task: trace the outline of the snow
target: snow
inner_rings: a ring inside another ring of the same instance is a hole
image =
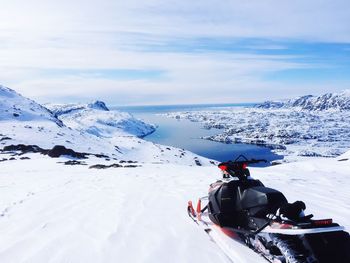
[[[48,110],[44,107],[29,99],[23,97],[14,91],[6,87],[0,85],[0,120],[2,121],[6,120],[25,121],[31,121],[35,120],[40,121],[49,121],[54,122],[57,126],[62,126],[62,123]]]
[[[206,233],[187,216],[187,202],[207,195],[208,185],[221,177],[220,171],[207,159],[177,148],[154,144],[137,137],[150,130],[153,126],[137,120],[127,113],[109,111],[103,102],[95,102],[90,104],[50,106],[52,111],[0,85],[0,143],[2,147],[13,144],[37,145],[48,150],[55,145],[63,145],[76,151],[107,154],[108,158],[91,157],[78,161],[68,156],[53,159],[38,153],[0,152],[0,262],[22,263],[89,262],[97,263],[120,262],[212,262],[225,263],[230,261]],[[251,168],[251,174],[268,186],[282,191],[290,202],[301,200],[305,201],[308,213],[313,213],[316,218],[330,218],[350,229],[350,194],[349,190],[350,156],[346,119],[346,113],[342,113],[343,122],[339,116],[331,116],[337,121],[338,129],[334,136],[340,139],[331,142],[335,150],[342,143],[341,152],[346,152],[336,158],[305,158],[296,162],[261,168]],[[310,122],[318,117],[284,109],[268,110],[269,119],[264,118],[265,109],[239,109],[234,111],[189,114],[188,118],[205,122],[209,125],[223,125],[232,120],[240,120],[242,131],[251,126],[261,130],[261,135],[266,130],[277,129],[277,120],[289,119],[292,112],[297,118],[304,117]],[[230,245],[234,250],[235,262],[266,262],[263,258],[237,242]],[[325,111],[316,124],[311,134],[324,127],[328,129],[332,121]],[[303,134],[306,121],[300,120],[295,130]],[[97,164],[119,168],[95,169],[90,167]],[[68,165],[67,161],[77,161],[76,165]],[[273,125],[265,125],[271,118]],[[302,143],[298,142],[296,147],[303,147]],[[197,166],[198,162],[204,166]]]
[[[207,172],[194,167],[170,165],[144,165],[140,168],[123,168],[107,170],[96,170],[83,166],[65,166],[45,157],[32,156],[33,160],[9,161],[1,164],[0,186],[2,193],[0,211],[4,214],[0,219],[0,230],[2,234],[0,240],[0,258],[5,262],[114,262],[120,260],[124,262],[212,262],[217,259],[222,262],[227,262],[225,256],[217,250],[215,245],[207,239],[206,233],[199,231],[189,220],[186,213],[186,202],[193,192],[188,190],[193,188],[190,178],[207,179]]]
[[[105,155],[115,159],[130,160],[141,160],[145,162],[153,162],[178,163],[194,165],[198,162],[203,165],[209,165],[209,160],[184,150],[168,146],[158,145],[138,138],[154,131],[154,126],[137,119],[127,113],[116,111],[109,111],[106,105],[102,102],[98,101],[88,104],[49,105],[52,111],[8,88],[0,86],[0,149],[6,146],[22,144],[29,145],[36,145],[44,149],[50,149],[57,145],[61,145],[79,152]]]
[[[318,96],[309,95],[303,96],[285,101],[267,101],[261,104],[256,105],[256,107],[261,108],[298,108],[304,110],[320,111],[329,110],[336,110],[340,111],[345,110],[350,110],[350,90],[345,90],[339,93],[328,93]]]
[[[0,257],[3,262],[114,262],[230,262],[210,239],[186,214],[187,201],[206,195],[209,184],[220,177],[219,169],[215,167],[203,167],[168,164],[144,164],[137,168],[112,168],[103,170],[89,169],[89,165],[102,161],[96,158],[86,160],[88,166],[66,166],[60,163],[65,158],[53,159],[35,154],[26,154],[31,160],[17,160],[1,162],[0,187],[1,191],[0,208],[0,230],[2,234],[0,240]],[[350,161],[338,161],[334,159],[315,158],[302,162],[291,163],[265,168],[251,168],[251,174],[262,181],[265,185],[282,191],[290,202],[301,200],[306,202],[308,212],[314,214],[316,218],[332,218],[349,229],[350,203],[349,183]],[[233,244],[238,251],[239,262],[266,262],[261,258],[239,244]]]
[[[109,111],[104,102],[96,101],[86,105],[80,104],[58,105],[52,105],[48,104],[47,107],[66,125],[74,129],[94,135],[98,137],[105,137],[110,138],[118,136],[134,135],[139,137],[143,137],[155,131],[155,127],[153,125],[147,124],[142,121],[135,118],[129,113],[117,111]]]
[[[261,145],[272,149],[276,152],[286,156],[286,159],[295,159],[296,156],[314,156],[333,157],[338,156],[346,151],[350,148],[350,111],[343,111],[339,112],[331,111],[306,111],[295,108],[273,108],[269,109],[261,108],[242,108],[235,107],[225,110],[212,110],[198,111],[178,112],[166,113],[168,117],[179,119],[188,119],[192,121],[199,122],[207,129],[215,128],[222,129],[218,134],[204,138],[207,139],[227,143],[244,143]]]

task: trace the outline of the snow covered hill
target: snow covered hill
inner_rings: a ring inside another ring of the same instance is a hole
[[[46,106],[66,125],[74,129],[92,134],[99,137],[106,137],[111,138],[117,136],[130,136],[130,134],[140,137],[143,137],[155,131],[155,127],[153,125],[147,124],[142,121],[135,118],[131,115],[129,113],[116,111],[110,111],[103,101],[95,101],[86,105],[80,104],[59,105],[57,104],[47,104]]]
[[[57,126],[61,127],[63,126],[62,122],[57,119],[48,109],[29,99],[24,97],[12,90],[6,87],[0,85],[0,121],[10,121],[15,120],[19,122],[22,121],[45,121],[54,122]]]
[[[256,105],[257,108],[273,109],[280,108],[299,108],[303,110],[317,111],[330,110],[350,110],[350,90],[346,90],[340,93],[328,93],[318,96],[307,95],[285,101],[267,101],[261,104]]]
[[[73,148],[75,151],[102,154],[110,154],[115,157],[120,155],[116,152],[114,146],[109,143],[89,134],[79,132],[64,125],[62,121],[57,118],[51,111],[35,102],[24,97],[12,90],[6,87],[0,86],[0,125],[1,129],[0,136],[1,146],[24,144],[27,145],[36,145],[42,148],[49,149],[56,145],[62,145],[68,148]]]
[[[120,160],[129,160],[147,162],[181,163],[195,165],[205,165],[209,164],[209,160],[184,150],[160,145],[145,141],[139,138],[153,131],[154,127],[132,117],[129,113],[110,111],[101,101],[86,105],[73,105],[52,107],[52,111],[33,101],[24,97],[12,90],[0,85],[0,150],[7,146],[16,145],[34,145],[47,150],[51,149],[57,145],[62,145],[77,152],[97,154]]]

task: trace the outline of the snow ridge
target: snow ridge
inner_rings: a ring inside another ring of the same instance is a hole
[[[49,110],[41,105],[29,99],[24,97],[13,90],[9,88],[0,85],[0,120],[6,120],[29,121],[33,120],[40,121],[52,121],[62,128],[63,123]]]
[[[95,101],[88,104],[69,104],[65,105],[55,104],[46,104],[56,116],[68,126],[74,129],[91,134],[98,137],[102,137],[111,138],[117,136],[128,136],[133,135],[139,137],[143,137],[155,131],[155,126],[144,122],[133,117],[131,114],[118,111],[110,111],[104,102],[100,101]]]
[[[105,111],[109,111],[108,107],[106,105],[103,101],[95,100],[97,101],[92,101],[91,103],[85,104],[57,104],[49,103],[45,104],[46,107],[50,109],[55,116],[58,116],[74,112],[75,111],[86,109],[93,109]]]
[[[316,111],[333,110],[337,110],[341,111],[346,110],[350,110],[350,90],[345,90],[340,93],[328,93],[318,96],[309,95],[303,96],[285,101],[267,101],[263,103],[256,105],[257,108],[273,109],[280,108],[299,108],[302,110]]]

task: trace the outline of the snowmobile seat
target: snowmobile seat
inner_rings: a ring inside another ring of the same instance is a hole
[[[242,213],[242,208],[240,203],[241,199],[242,192],[246,189],[257,186],[262,186],[262,183],[258,180],[232,180],[224,183],[219,187],[209,193],[209,201],[208,206],[209,212],[209,216],[213,222],[222,226],[230,226],[239,224],[244,213]]]
[[[284,195],[280,192],[274,189],[261,186],[257,186],[255,187],[249,188],[244,191],[242,195],[241,203],[242,209],[247,210],[251,216],[260,217],[265,217],[267,214],[272,213],[274,214],[281,206],[288,203],[288,202]]]

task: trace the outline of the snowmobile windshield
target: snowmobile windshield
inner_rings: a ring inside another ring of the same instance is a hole
[[[261,162],[268,162],[265,160],[257,160],[253,159],[249,160],[244,157],[246,160],[241,161],[237,161],[237,159],[234,161],[223,162],[218,165],[219,169],[223,171],[224,177],[228,175],[232,177],[236,177],[240,179],[241,180],[248,179],[246,178],[250,176],[250,173],[248,169],[249,164],[253,164]]]

